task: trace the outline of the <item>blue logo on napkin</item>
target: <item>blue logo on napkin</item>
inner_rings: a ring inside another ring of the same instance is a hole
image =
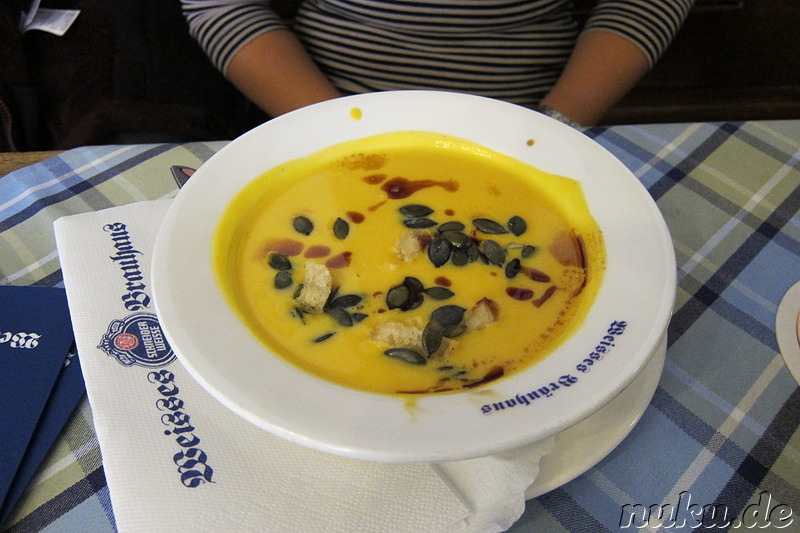
[[[163,334],[159,321],[155,314],[142,312],[130,315],[122,320],[115,320],[111,322],[98,347],[110,356],[114,357],[119,363],[125,366],[140,366],[154,368],[165,366],[169,364],[175,359],[175,355]]]

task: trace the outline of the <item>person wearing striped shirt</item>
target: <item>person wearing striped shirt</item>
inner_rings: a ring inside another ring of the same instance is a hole
[[[426,89],[460,91],[490,97],[545,111],[573,125],[594,125],[628,92],[657,61],[681,26],[695,0],[598,0],[584,28],[580,29],[572,14],[572,0],[303,0],[290,26],[271,9],[269,0],[180,0],[191,33],[214,64],[240,91],[269,115],[276,116],[310,104],[348,94],[401,89]]]

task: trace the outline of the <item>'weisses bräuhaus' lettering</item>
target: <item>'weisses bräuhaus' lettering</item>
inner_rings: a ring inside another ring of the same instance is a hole
[[[174,361],[175,355],[163,333],[156,313],[143,311],[151,305],[151,298],[146,291],[140,260],[147,264],[144,254],[134,247],[126,224],[119,222],[102,225],[102,230],[110,235],[115,252],[108,257],[121,269],[124,282],[124,289],[121,299],[129,315],[123,319],[111,322],[98,347],[126,367],[140,367],[151,368],[167,366]],[[148,372],[147,377],[148,382],[155,384],[161,396],[156,402],[162,424],[167,428],[162,430],[164,435],[173,439],[177,449],[172,458],[183,486],[190,488],[196,488],[213,482],[214,469],[209,464],[207,453],[200,447],[201,440],[189,414],[184,410],[184,400],[180,397],[175,374],[165,369]]]
[[[480,410],[484,414],[490,414],[519,406],[528,406],[535,400],[542,398],[550,398],[559,390],[573,385],[579,381],[579,377],[570,374],[566,374],[551,382],[516,395],[512,398],[490,404],[483,405]],[[615,320],[610,324],[602,338],[590,353],[576,366],[577,370],[583,373],[588,373],[596,362],[602,361],[606,355],[610,354],[612,349],[616,344],[617,338],[624,334],[628,325],[627,321]]]
[[[150,307],[151,297],[145,292],[146,286],[143,282],[143,277],[137,256],[141,256],[142,252],[135,249],[131,242],[127,227],[124,223],[116,222],[103,226],[103,230],[109,233],[116,251],[114,255],[108,256],[121,268],[125,282],[125,292],[121,297],[127,311],[137,311]]]

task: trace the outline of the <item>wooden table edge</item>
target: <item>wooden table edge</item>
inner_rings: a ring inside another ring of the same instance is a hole
[[[40,162],[64,152],[57,150],[55,151],[42,151],[20,152],[0,152],[0,178],[18,169]]]

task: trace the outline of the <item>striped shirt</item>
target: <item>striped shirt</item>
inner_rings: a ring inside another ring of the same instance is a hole
[[[552,87],[571,53],[580,30],[572,15],[572,0],[308,0],[302,3],[292,28],[321,69],[336,87],[347,94],[402,89],[433,89],[466,92],[500,99],[527,106],[534,106]],[[270,9],[268,0],[181,0],[190,31],[217,68],[224,73],[232,57],[248,42],[262,33],[284,27],[284,22]],[[627,38],[643,51],[652,66],[667,47],[683,22],[695,0],[599,0],[583,31],[606,30]]]

